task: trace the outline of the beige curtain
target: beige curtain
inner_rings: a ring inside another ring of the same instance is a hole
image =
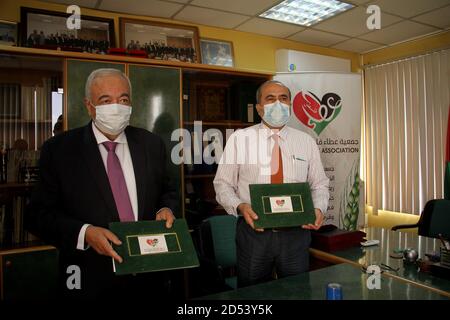
[[[366,67],[364,71],[365,105],[365,172],[367,205],[372,206],[375,213],[380,209],[399,212],[419,214],[428,200],[443,197],[443,188],[446,134],[450,99],[450,49],[380,65]]]

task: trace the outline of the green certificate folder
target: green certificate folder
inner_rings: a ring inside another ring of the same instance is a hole
[[[109,224],[109,228],[123,243],[119,246],[113,245],[114,249],[123,259],[122,263],[114,262],[115,271],[116,275],[120,275],[186,268],[190,268],[199,266],[199,262],[197,256],[185,219],[176,219],[171,229],[167,229],[164,221],[113,222]]]
[[[314,223],[315,219],[314,206],[312,201],[310,188],[308,183],[289,183],[285,184],[253,184],[249,185],[252,208],[258,216],[258,219],[254,221],[255,228],[268,228],[291,227]]]

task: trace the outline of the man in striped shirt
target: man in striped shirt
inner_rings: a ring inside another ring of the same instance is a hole
[[[260,124],[234,132],[228,140],[218,168],[214,182],[217,201],[223,206],[228,213],[239,217],[236,230],[238,286],[241,287],[271,280],[274,269],[278,278],[294,275],[309,270],[309,245],[311,240],[310,229],[317,230],[321,225],[328,205],[329,193],[328,189],[329,181],[324,172],[318,148],[314,139],[302,131],[286,126],[290,116],[291,102],[291,91],[281,82],[270,80],[261,85],[257,91],[257,111],[263,120]],[[309,182],[316,215],[315,223],[296,228],[264,229],[255,229],[254,222],[258,217],[251,207],[250,202],[249,184],[290,183]]]

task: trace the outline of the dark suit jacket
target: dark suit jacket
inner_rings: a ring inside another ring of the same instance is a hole
[[[70,291],[86,297],[95,297],[109,291],[114,282],[119,278],[112,273],[112,258],[99,255],[92,249],[81,251],[76,249],[78,237],[81,227],[87,223],[95,226],[107,228],[109,222],[120,221],[104,164],[90,122],[87,126],[75,129],[54,137],[45,142],[42,148],[40,160],[41,179],[34,191],[28,211],[28,229],[45,241],[60,249],[60,269],[61,283],[63,290],[67,277],[66,268],[70,265],[78,265],[81,270],[81,279],[82,289]],[[166,169],[167,161],[165,145],[159,137],[143,129],[128,126],[125,131],[133,164],[137,189],[138,207],[138,220],[154,220],[156,212],[163,207],[171,208],[174,213],[177,203],[176,194],[170,184]]]

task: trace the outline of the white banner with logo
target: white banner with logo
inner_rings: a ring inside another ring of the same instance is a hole
[[[361,119],[362,97],[361,75],[346,73],[279,73],[273,78],[283,83],[292,91],[292,115],[289,125],[306,132],[316,139],[320,152],[325,171],[330,180],[330,199],[327,213],[325,215],[325,224],[332,224],[347,230],[353,230],[364,224],[364,191],[360,178]]]

